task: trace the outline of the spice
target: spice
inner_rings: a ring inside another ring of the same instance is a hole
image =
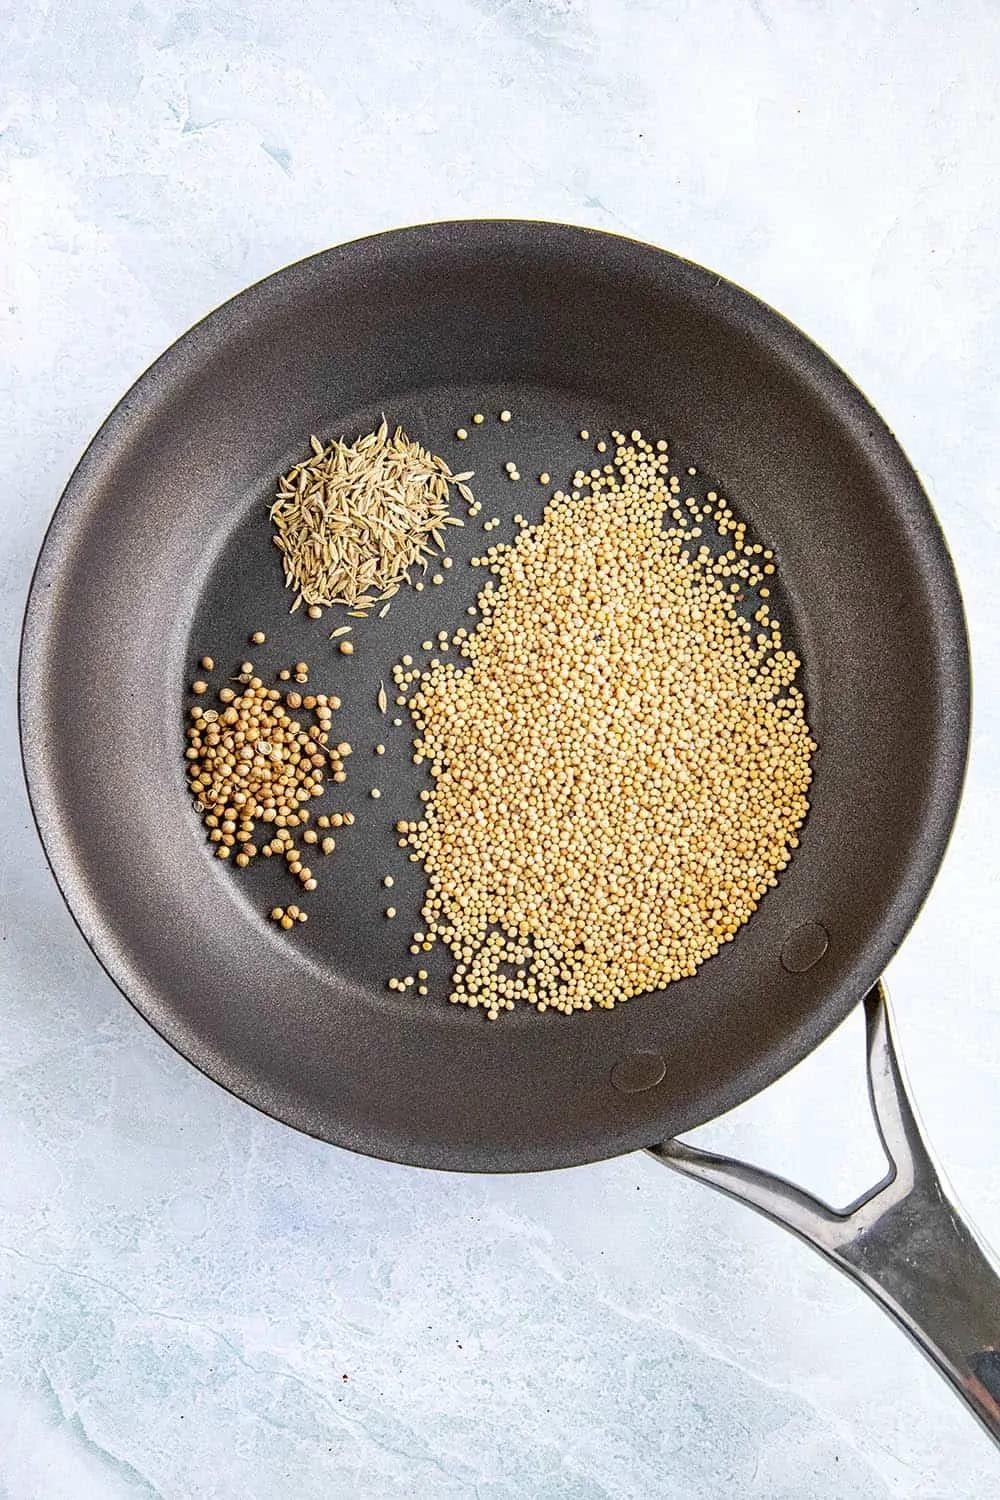
[[[709,496],[724,551],[698,546],[690,519],[662,526],[673,500],[668,450],[634,432],[618,441],[611,470],[579,475],[576,491],[555,493],[540,524],[486,555],[492,578],[478,598],[483,623],[458,648],[467,665],[430,661],[409,700],[417,754],[430,762],[433,790],[424,793],[420,820],[398,823],[404,842],[427,869],[426,939],[444,941],[455,960],[450,999],[496,1017],[520,1002],[564,1012],[608,1007],[691,974],[735,935],[788,863],[808,808],[813,743],[795,677],[800,664],[765,605],[755,627],[738,613],[730,590],[764,578],[742,526],[718,497]]]
[[[404,582],[410,582],[409,570],[443,547],[443,528],[463,523],[449,514],[450,467],[396,427],[391,437],[384,419],[379,428],[350,445],[341,440],[324,445],[313,436],[311,456],[282,476],[270,513],[275,529],[274,542],[282,554],[286,586],[295,590],[294,610],[301,603],[317,607],[344,605],[362,617],[374,606],[388,601]]]
[[[285,858],[288,869],[310,890],[312,876],[299,857],[292,830],[301,829],[304,843],[316,839],[307,826],[310,818],[309,801],[322,796],[327,775],[343,781],[347,743],[328,749],[333,700],[324,695],[308,696],[266,687],[260,678],[243,672],[241,693],[227,687],[218,692],[219,710],[196,706],[191,712],[185,755],[188,784],[217,857],[247,868],[259,853],[268,859],[277,853]],[[294,715],[302,707],[315,714],[316,723],[308,727]]]

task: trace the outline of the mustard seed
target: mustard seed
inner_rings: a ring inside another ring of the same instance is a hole
[[[463,643],[464,667],[431,658],[408,699],[416,733],[414,761],[430,760],[434,789],[422,791],[422,820],[396,824],[410,861],[424,861],[427,872],[426,943],[445,942],[455,961],[449,998],[495,1019],[519,1002],[563,1012],[609,1007],[692,974],[738,932],[787,864],[808,808],[813,743],[795,677],[800,664],[770,616],[755,637],[729,601],[732,566],[689,544],[701,527],[662,529],[669,491],[680,493],[662,439],[654,446],[633,429],[630,440],[615,432],[615,461],[553,496],[539,525],[484,558],[495,577],[479,594],[482,622]],[[715,525],[745,535],[728,510]],[[694,521],[710,519],[692,496]]]

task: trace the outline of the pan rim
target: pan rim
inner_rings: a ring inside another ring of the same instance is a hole
[[[469,238],[498,231],[538,247],[547,239],[553,246],[580,238],[623,248],[625,253],[658,258],[698,294],[735,301],[752,320],[753,335],[812,384],[836,393],[865,419],[878,465],[912,493],[924,514],[926,541],[938,550],[949,586],[945,622],[951,649],[949,670],[942,674],[942,716],[948,720],[935,763],[936,777],[923,819],[923,835],[919,849],[887,901],[882,920],[865,948],[855,953],[851,970],[858,976],[857,993],[844,994],[834,1009],[813,1006],[780,1045],[758,1056],[751,1088],[736,1070],[711,1094],[701,1098],[697,1124],[739,1104],[779,1077],[829,1035],[873,985],[917,917],[943,859],[959,807],[968,755],[971,712],[970,652],[962,600],[946,540],[918,476],[893,432],[855,383],[823,349],[768,303],[716,273],[660,247],[604,231],[540,220],[495,218],[439,221],[371,234],[318,252],[271,273],[208,312],[142,372],[105,418],[73,469],[47,527],[33,568],[21,630],[17,684],[20,751],[30,809],[50,869],[78,930],[106,974],[134,1008],[173,1049],[232,1094],[275,1119],[327,1141],[334,1139],[268,1104],[266,1087],[255,1093],[235,1086],[180,1025],[172,1035],[148,978],[131,967],[113,922],[87,899],[85,869],[62,838],[56,797],[48,780],[31,686],[31,661],[41,654],[48,627],[41,580],[64,554],[90,486],[125,432],[170,386],[178,362],[211,349],[219,339],[252,319],[275,285],[288,296],[316,263],[365,254],[375,244],[414,242],[438,233]],[[639,1128],[585,1142],[574,1153],[542,1147],[533,1154],[520,1149],[506,1170],[539,1170],[599,1160],[655,1143]],[[361,1153],[414,1165],[455,1170],[498,1171],[495,1153],[481,1165],[463,1149],[426,1151],[372,1134],[370,1138],[333,1141]]]

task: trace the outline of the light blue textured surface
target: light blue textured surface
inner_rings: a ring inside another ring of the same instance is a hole
[[[826,346],[880,406],[925,477],[954,549],[968,604],[977,673],[977,719],[967,799],[939,884],[890,974],[906,1059],[929,1135],[983,1232],[1000,1245],[1000,987],[996,975],[1000,806],[1000,535],[996,498],[1000,326],[997,97],[1000,13],[988,0],[790,5],[786,0],[339,0],[337,5],[13,0],[0,7],[0,456],[3,757],[0,833],[0,1495],[6,1500],[323,1500],[415,1496],[436,1500],[693,1500],[730,1494],[772,1500],[971,1500],[1000,1492],[1000,1458],[920,1357],[862,1296],[781,1232],[640,1157],[538,1178],[474,1179],[430,1175],[357,1158],[297,1136],[232,1100],[174,1056],[136,1017],[86,953],[43,865],[18,777],[13,709],[16,634],[33,555],[75,457],[117,396],[170,339],[243,284],[319,247],[400,223],[467,215],[540,216],[620,230],[705,262],[772,301]],[[878,1170],[863,1094],[858,1017],[793,1076],[704,1135],[845,1200]]]

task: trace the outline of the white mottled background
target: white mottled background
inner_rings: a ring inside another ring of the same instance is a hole
[[[746,284],[798,321],[852,372],[895,428],[925,478],[952,543],[967,600],[977,672],[977,720],[965,809],[935,893],[891,972],[905,1054],[931,1139],[983,1231],[1000,1245],[1000,984],[997,977],[1000,691],[998,156],[1000,13],[992,0],[689,0],[337,0],[333,2],[4,0],[0,7],[0,593],[3,678],[0,907],[0,1490],[3,1500],[252,1500],[417,1497],[433,1500],[685,1500],[734,1495],[774,1500],[981,1500],[1000,1491],[1000,1457],[921,1358],[865,1298],[782,1232],[641,1157],[533,1179],[433,1176],[357,1158],[299,1137],[229,1098],[160,1044],[96,967],[62,908],[33,833],[18,773],[13,699],[17,629],[34,553],[74,459],[122,389],[193,320],[251,280],[317,248],[385,227],[448,216],[515,215],[570,220],[654,240]],[[858,1016],[797,1074],[704,1135],[845,1200],[878,1170],[864,1103]]]

